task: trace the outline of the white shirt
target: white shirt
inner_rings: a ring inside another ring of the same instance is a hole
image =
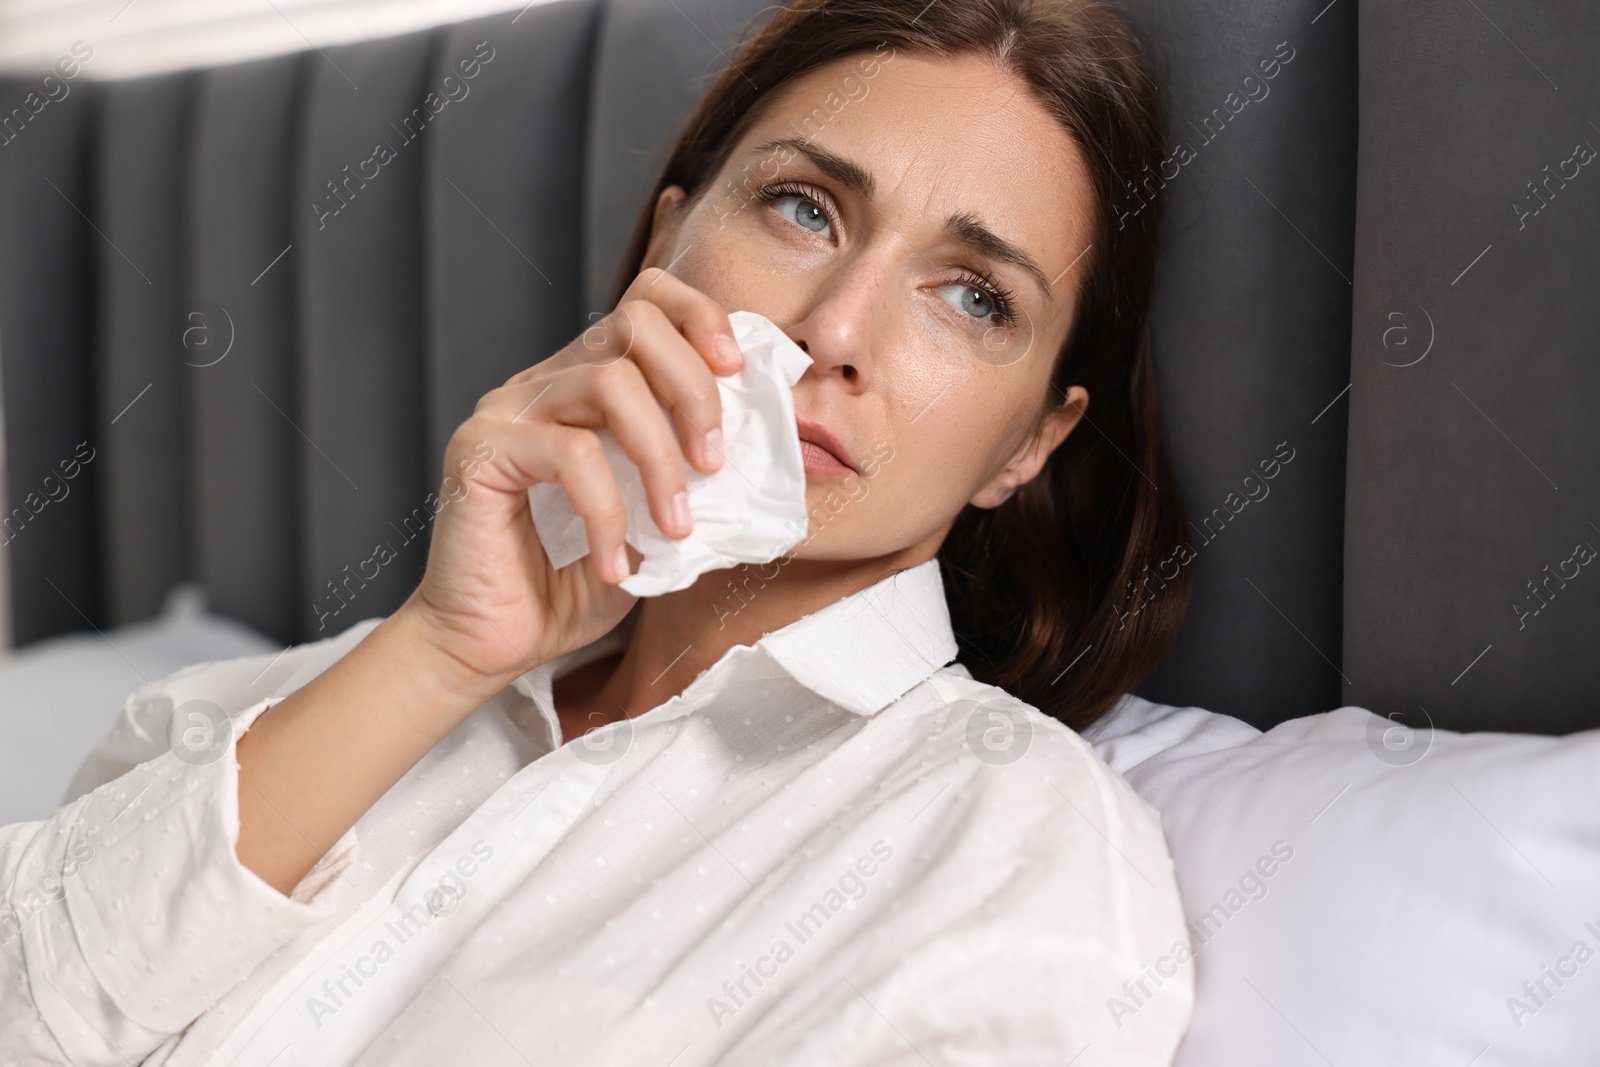
[[[43,821],[0,828],[0,871],[10,907],[0,913],[0,1048],[9,1064],[291,1067],[338,1065],[712,1064],[1169,1064],[1193,1007],[1192,964],[1171,962],[1184,920],[1158,815],[1073,732],[951,663],[956,653],[937,559],[894,575],[723,656],[674,699],[563,745],[550,682],[565,671],[624,647],[627,625],[522,677],[466,719],[378,801],[286,898],[237,862],[237,738],[257,716],[350,650],[379,620],[281,654],[194,666],[138,691],[79,775],[84,794]],[[211,700],[229,716],[208,744],[193,700]],[[1129,982],[1143,982],[1136,1013],[1118,1012]],[[190,740],[169,749],[166,724],[176,717]]]

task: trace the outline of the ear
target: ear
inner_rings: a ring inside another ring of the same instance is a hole
[[[1012,496],[1018,488],[1032,480],[1043,468],[1049,457],[1075,427],[1088,406],[1088,393],[1082,386],[1073,385],[1069,391],[1064,405],[1046,414],[1038,426],[1004,468],[969,501],[973,506],[984,508],[997,507]]]
[[[640,269],[662,265],[658,260],[659,253],[671,244],[670,238],[675,234],[679,205],[688,198],[686,192],[681,186],[672,185],[662,190],[656,203],[650,236]]]

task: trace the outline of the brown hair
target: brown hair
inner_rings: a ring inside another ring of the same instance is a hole
[[[1086,387],[1092,408],[1033,480],[996,509],[963,508],[939,553],[960,659],[977,679],[999,686],[1076,730],[1086,727],[1147,676],[1174,640],[1187,606],[1192,576],[1184,565],[1156,580],[1160,593],[1129,607],[1164,548],[1183,542],[1184,516],[1160,437],[1148,319],[1157,249],[1158,202],[1148,179],[1136,196],[1139,210],[1123,211],[1112,205],[1162,160],[1162,119],[1157,88],[1136,38],[1117,14],[1103,4],[1050,0],[832,0],[790,0],[753,35],[689,116],[635,228],[613,295],[614,304],[641,268],[659,193],[672,184],[687,189],[691,203],[705,191],[773,91],[822,65],[882,47],[929,56],[984,55],[1025,81],[1081,148],[1094,186],[1091,240],[1072,326],[1055,363],[1047,404],[1061,405],[1072,383]]]

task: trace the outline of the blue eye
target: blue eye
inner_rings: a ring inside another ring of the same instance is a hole
[[[994,310],[993,302],[988,293],[978,288],[961,282],[941,287],[947,290],[953,289],[962,291],[959,299],[951,302],[974,318],[983,319],[992,314]]]
[[[762,200],[778,206],[777,210],[787,218],[811,232],[821,234],[827,233],[831,225],[830,215],[819,199],[798,186],[779,183],[762,189],[759,195]],[[792,213],[787,208],[791,204],[795,207]]]
[[[939,293],[950,306],[956,307],[980,322],[985,322],[992,326],[1011,326],[1017,320],[1010,289],[1006,290],[978,275],[963,273],[961,281],[939,286]]]
[[[797,207],[793,215],[785,214],[802,227],[817,233],[825,232],[830,224],[825,212],[815,202],[798,197],[779,197],[775,202],[779,204],[793,204]]]

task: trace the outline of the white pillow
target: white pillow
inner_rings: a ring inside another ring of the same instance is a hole
[[[1196,1008],[1175,1067],[1368,1067],[1374,1065],[1486,1067],[1600,1064],[1600,729],[1562,737],[1408,730],[1355,706],[1293,720],[1265,732],[1201,709],[1158,706],[1130,695],[1083,735],[1162,815],[1185,907],[1196,970]],[[1107,1010],[1129,1027],[1160,988],[1141,971],[1125,987],[1107,990]]]
[[[169,595],[161,617],[99,633],[89,631],[40,641],[17,652],[0,653],[0,825],[44,818],[63,803],[63,793],[85,756],[115,722],[127,696],[144,685],[194,663],[274,652],[282,646],[239,622],[207,612],[197,587],[180,586]]]

